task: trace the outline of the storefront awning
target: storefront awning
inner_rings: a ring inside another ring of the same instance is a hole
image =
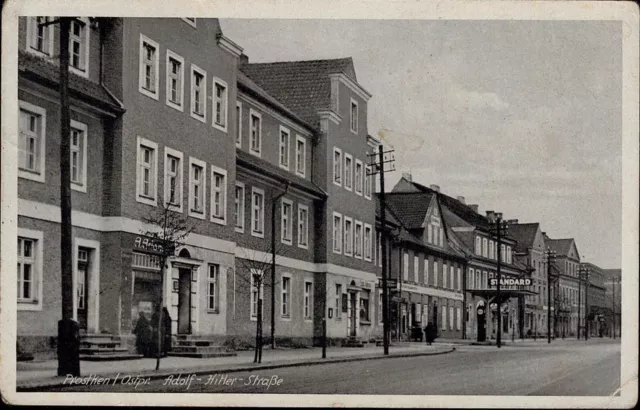
[[[500,289],[500,303],[502,303],[513,297],[535,295],[539,294],[527,289]],[[497,289],[473,289],[471,290],[466,290],[472,295],[481,297],[487,300],[491,300],[492,303],[497,303],[496,296],[497,298]]]

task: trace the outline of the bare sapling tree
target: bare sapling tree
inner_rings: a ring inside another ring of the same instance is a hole
[[[167,198],[161,200],[157,207],[148,215],[141,218],[146,225],[141,234],[151,239],[153,243],[157,246],[160,252],[158,256],[158,264],[160,268],[161,289],[165,289],[165,278],[168,268],[168,262],[171,257],[175,256],[176,249],[185,244],[185,239],[195,230],[195,224],[182,213],[177,211],[180,205],[181,198],[177,197],[175,188],[176,183],[175,179],[172,179],[170,190]],[[163,315],[164,313],[160,306],[155,308],[161,310],[157,316],[156,361],[156,370],[159,370],[163,343],[162,337]]]
[[[239,248],[239,254],[236,260],[236,267],[238,283],[238,288],[233,291],[248,294],[251,302],[251,316],[256,318],[256,325],[254,355],[254,363],[261,363],[264,341],[263,332],[264,314],[264,289],[266,288],[273,292],[275,291],[275,286],[279,281],[273,282],[271,273],[272,269],[272,250],[267,241],[263,241],[260,245],[252,247],[254,249]],[[283,255],[285,249],[282,241],[276,241],[275,250],[275,255]]]

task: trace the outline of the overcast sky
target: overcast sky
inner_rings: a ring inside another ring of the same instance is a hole
[[[368,130],[396,149],[397,172],[390,174],[388,186],[393,186],[403,172],[411,172],[415,181],[428,185],[437,183],[445,194],[465,197],[468,204],[478,204],[481,213],[487,210],[502,211],[506,219],[517,219],[521,222],[539,222],[551,238],[575,238],[582,258],[605,268],[619,268],[621,261],[621,30],[620,22],[522,21],[276,20],[226,20],[220,21],[225,35],[242,46],[252,62],[353,57],[359,83],[373,95],[369,102]]]

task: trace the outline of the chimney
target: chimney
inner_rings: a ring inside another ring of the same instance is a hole
[[[249,63],[249,58],[246,54],[242,53],[240,56],[240,58],[239,65],[241,66],[248,65]]]
[[[456,199],[460,202],[464,204],[465,204],[465,197],[463,196],[458,196]]]
[[[519,223],[518,220],[519,219],[511,219],[506,221],[508,222],[506,223],[510,224],[514,224],[514,225]]]
[[[469,204],[471,205],[467,205],[476,213],[478,213],[478,209],[479,205],[477,204]]]
[[[440,193],[440,187],[439,185],[431,184],[430,187],[430,189],[439,193]]]
[[[486,217],[489,218],[493,217],[495,214],[496,213],[492,210],[487,210],[486,213]]]
[[[410,173],[402,173],[402,178],[406,179],[407,181],[412,182],[412,174]]]

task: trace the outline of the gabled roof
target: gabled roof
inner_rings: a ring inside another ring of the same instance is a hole
[[[508,224],[508,230],[509,236],[517,241],[517,243],[515,247],[516,251],[522,252],[526,251],[533,246],[539,227],[539,223],[523,223],[521,224]]]
[[[329,74],[342,73],[357,82],[352,57],[337,59],[243,64],[239,69],[270,94],[289,108],[304,120],[312,124],[317,123],[316,114],[319,109],[330,109],[331,83]]]
[[[395,213],[390,210],[387,202],[385,217],[386,223],[397,226],[401,225],[400,221],[396,218]],[[375,209],[376,217],[379,218],[381,217],[381,203],[379,193],[374,195],[375,201]]]
[[[546,236],[545,243],[559,256],[565,256],[569,254],[572,245],[575,240],[571,238],[563,239],[551,239]]]
[[[395,193],[391,192],[385,194],[387,205],[398,217],[407,229],[418,229],[422,228],[423,223],[432,199],[432,194],[428,193]]]
[[[51,62],[20,49],[18,61],[18,71],[21,76],[47,85],[59,89],[59,64]],[[85,100],[90,100],[111,111],[118,113],[125,112],[119,102],[110,95],[101,84],[95,82],[70,72],[69,75],[69,87],[70,95]]]

